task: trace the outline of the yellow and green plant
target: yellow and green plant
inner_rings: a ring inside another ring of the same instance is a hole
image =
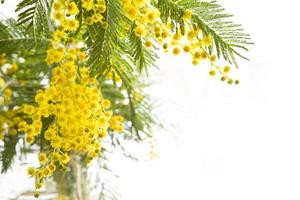
[[[249,35],[245,33],[241,25],[231,22],[232,15],[226,13],[223,8],[217,1],[183,0],[19,0],[16,9],[18,15],[17,19],[9,18],[0,20],[0,142],[0,159],[2,172],[6,172],[11,166],[16,155],[24,155],[33,151],[38,153],[39,166],[28,167],[28,173],[35,181],[35,197],[39,197],[39,191],[50,177],[54,177],[58,185],[59,199],[88,199],[88,191],[81,183],[77,183],[79,175],[85,182],[86,169],[91,162],[99,162],[100,168],[107,168],[106,161],[110,159],[108,147],[120,148],[126,156],[131,157],[123,146],[123,141],[142,142],[153,137],[153,126],[161,126],[158,117],[153,114],[154,101],[143,90],[149,85],[145,80],[151,67],[156,67],[155,61],[159,58],[160,53],[170,53],[176,56],[183,54],[190,55],[192,65],[210,64],[207,73],[211,76],[219,76],[220,80],[231,85],[240,82],[229,74],[238,65],[236,57],[247,59],[240,51],[246,51],[251,43]],[[101,199],[108,195],[113,195],[113,190],[107,190],[102,182]],[[63,181],[74,180],[73,185],[66,186]],[[5,6],[5,1],[1,0],[0,10]],[[74,173],[81,169],[84,173],[80,175]]]

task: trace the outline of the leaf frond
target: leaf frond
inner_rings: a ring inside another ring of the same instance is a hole
[[[197,25],[201,29],[204,36],[210,35],[212,37],[214,45],[211,49],[211,53],[214,49],[216,51],[218,58],[223,57],[227,61],[237,66],[236,56],[248,59],[237,51],[240,50],[248,51],[248,46],[252,44],[251,39],[249,35],[245,33],[240,24],[236,24],[231,21],[233,15],[225,13],[225,9],[214,0],[209,2],[204,2],[196,0],[182,0],[178,1],[166,0],[158,0],[157,6],[161,13],[161,17],[164,22],[171,20],[173,29],[184,29],[183,25],[184,23],[182,17],[186,9],[191,10],[193,14],[192,17],[192,21],[193,25]]]

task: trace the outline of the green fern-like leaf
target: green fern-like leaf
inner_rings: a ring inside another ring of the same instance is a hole
[[[120,24],[124,23],[125,18],[123,12],[121,5],[119,1],[107,0],[107,9],[105,15],[105,21],[110,25],[106,28],[102,26],[104,25],[96,24],[92,26],[88,26],[86,35],[89,54],[90,56],[88,60],[89,65],[91,68],[91,73],[94,75],[101,76],[111,70],[115,71],[119,75],[123,82],[126,87],[130,88],[132,84],[131,83],[134,78],[133,74],[134,68],[134,63],[131,58],[129,51],[130,48],[126,41],[122,40],[123,36]]]
[[[102,26],[104,25],[96,24],[88,27],[88,36],[87,43],[89,47],[89,63],[91,67],[92,71],[96,68],[96,72],[100,67],[105,67],[98,64],[103,65],[109,64],[110,60],[111,52],[116,50],[116,48],[119,48],[119,26],[122,15],[120,3],[112,0],[107,0],[107,9],[105,15],[105,21],[110,25],[106,28]]]
[[[45,47],[48,42],[49,41],[45,38],[41,37],[37,38],[35,38],[29,33],[25,31],[25,25],[19,25],[12,19],[8,19],[10,20],[0,21],[0,52],[4,52],[8,55],[13,53],[17,53],[21,51],[24,51],[29,52],[32,50],[34,50],[37,45],[40,47]]]
[[[185,10],[189,9],[193,12],[192,23],[200,28],[205,36],[209,35],[213,38],[214,46],[210,50],[212,53],[214,49],[220,59],[221,55],[223,58],[231,63],[234,63],[237,67],[236,56],[238,56],[247,59],[246,57],[242,55],[239,50],[248,51],[248,46],[252,44],[249,34],[246,34],[242,28],[241,25],[233,23],[231,20],[232,15],[224,12],[224,8],[220,5],[215,0],[208,2],[201,2],[197,0],[182,0],[178,1],[166,0],[158,0],[157,6],[161,13],[161,17],[163,21],[172,20],[172,24],[174,29],[183,29],[183,21],[182,17]]]
[[[23,0],[17,5],[16,12],[19,12],[18,19],[18,24],[26,24],[27,28],[27,30],[31,30],[32,28],[33,35],[35,39],[38,39],[38,36],[45,35],[48,31],[50,24],[49,16],[51,5],[49,1],[47,0]]]
[[[1,173],[5,173],[11,166],[13,162],[13,160],[16,155],[16,147],[19,140],[19,138],[15,136],[6,136],[5,139],[4,145],[0,152],[1,171]]]
[[[0,21],[0,54],[5,53],[8,57],[8,62],[14,62],[16,58],[13,58],[11,55],[13,54],[18,56],[18,58],[23,58],[23,62],[19,66],[18,71],[14,73],[12,80],[10,76],[6,76],[9,87],[13,90],[16,95],[13,96],[10,102],[10,106],[18,106],[25,103],[33,103],[36,90],[43,88],[41,81],[45,76],[49,75],[49,68],[44,60],[46,56],[46,49],[48,42],[48,40],[44,38],[34,39],[29,32],[24,31],[25,25],[17,25],[16,21],[12,19],[7,19],[9,20]],[[27,83],[25,84],[19,84],[24,81]],[[40,43],[35,43],[37,41]]]
[[[156,66],[155,63],[155,61],[158,57],[154,51],[145,47],[144,43],[141,38],[136,36],[134,32],[135,25],[134,23],[131,27],[131,28],[129,36],[130,44],[130,48],[131,56],[132,56],[139,71],[139,72],[143,72],[143,70],[145,70],[147,74],[147,68],[150,66]]]

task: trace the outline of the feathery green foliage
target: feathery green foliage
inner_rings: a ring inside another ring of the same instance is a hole
[[[30,33],[25,30],[25,25],[18,25],[15,20],[11,19],[7,19],[9,20],[4,20],[0,21],[0,52],[4,53],[4,52],[8,55],[14,53],[19,53],[23,56],[23,53],[27,53],[33,49],[38,45],[40,47],[46,47],[47,43],[48,43],[48,39],[40,37],[38,38],[34,38]]]
[[[92,72],[96,71],[97,72],[104,72],[106,67],[110,66],[111,57],[112,52],[124,53],[124,48],[122,48],[122,43],[120,39],[120,25],[121,21],[124,16],[121,7],[120,2],[111,0],[107,0],[107,10],[105,14],[105,21],[110,25],[107,27],[103,27],[103,25],[97,24],[92,25],[87,27],[87,31],[86,38],[90,56],[88,61],[90,65]]]
[[[16,155],[16,147],[19,140],[19,138],[14,136],[10,136],[5,138],[5,142],[3,147],[0,146],[0,155],[1,169],[1,173],[5,173],[10,168],[13,163],[13,160]]]
[[[236,56],[246,59],[239,51],[240,50],[248,51],[248,46],[252,44],[249,34],[245,33],[240,24],[237,24],[231,21],[232,15],[224,12],[225,9],[214,0],[209,2],[204,2],[196,0],[181,0],[177,1],[167,0],[158,0],[157,6],[161,13],[161,19],[166,22],[170,19],[172,20],[172,25],[173,29],[181,29],[183,32],[183,22],[182,15],[186,9],[193,11],[192,21],[194,25],[198,25],[205,35],[211,35],[213,39],[214,46],[209,50],[211,51],[215,50],[219,59],[222,55],[223,58],[231,63],[234,63],[237,67]]]
[[[155,62],[158,57],[154,51],[145,47],[144,42],[141,38],[137,37],[134,32],[134,28],[137,27],[133,24],[131,27],[129,34],[130,51],[132,52],[131,55],[133,58],[139,71],[139,72],[143,72],[145,70],[147,74],[147,68],[151,66],[156,66],[155,63]]]
[[[50,7],[50,2],[47,0],[23,0],[17,5],[16,12],[19,12],[18,19],[18,24],[26,24],[27,28],[27,30],[32,30],[33,36],[36,40],[37,39],[43,35],[47,34],[50,24],[49,16],[51,5]]]

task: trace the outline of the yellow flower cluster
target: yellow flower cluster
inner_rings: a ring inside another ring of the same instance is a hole
[[[124,123],[124,118],[120,115],[114,115],[109,122],[109,127],[110,129],[119,133],[122,133],[124,129],[123,125]]]
[[[10,75],[16,72],[17,70],[18,72],[19,66],[15,63],[11,64],[10,64],[8,68],[6,73],[9,75]]]
[[[14,110],[9,110],[0,113],[0,140],[4,140],[4,136],[7,134],[13,135],[11,136],[17,135],[18,131],[17,132],[19,122],[22,121],[22,118],[18,116],[19,112],[19,110],[18,109]]]
[[[30,118],[30,122],[21,121],[18,127],[19,131],[26,132],[26,142],[33,143],[38,136],[42,135],[49,143],[54,151],[42,153],[39,156],[40,167],[36,168],[30,167],[27,173],[35,178],[35,186],[37,190],[42,187],[44,179],[52,175],[58,166],[64,168],[70,160],[73,153],[87,155],[87,162],[91,161],[100,154],[101,148],[101,141],[107,134],[107,129],[112,126],[111,130],[116,130],[120,133],[123,129],[123,118],[120,116],[112,118],[112,112],[108,110],[110,106],[110,101],[102,97],[98,81],[90,76],[88,67],[83,67],[86,60],[86,54],[78,47],[78,43],[72,39],[66,34],[77,30],[79,23],[75,18],[79,11],[78,7],[73,1],[63,0],[56,0],[53,6],[53,18],[58,24],[57,28],[53,34],[53,40],[48,46],[46,61],[50,66],[54,66],[50,81],[50,85],[47,89],[38,91],[35,97],[35,101],[36,105],[24,105],[22,108],[23,112]],[[99,22],[103,22],[100,16],[106,9],[104,1],[82,0],[80,5],[89,12],[93,12],[93,23]],[[46,118],[51,123],[46,130],[43,123]],[[38,190],[34,196],[39,196]]]
[[[53,19],[58,23],[59,27],[53,36],[55,40],[61,40],[66,38],[66,32],[68,31],[72,31],[70,32],[76,31],[79,26],[79,21],[75,18],[79,13],[79,9],[75,1],[71,0],[56,0],[54,4],[53,5]],[[83,9],[87,12],[87,14],[85,18],[85,24],[90,25],[94,23],[104,23],[104,19],[103,14],[106,10],[106,7],[105,0],[81,0],[81,5]]]
[[[0,66],[3,66],[7,61],[6,55],[7,54],[3,53],[1,54],[0,55]]]
[[[135,22],[136,26],[134,30],[136,36],[141,37],[145,39],[145,46],[150,48],[153,44],[153,41],[159,43],[166,53],[170,48],[174,55],[178,55],[183,52],[191,55],[193,64],[198,65],[202,61],[209,61],[211,68],[209,74],[214,77],[218,71],[221,76],[222,81],[228,80],[226,81],[230,84],[235,82],[228,76],[230,69],[230,66],[221,67],[216,64],[217,59],[217,55],[210,55],[208,52],[209,47],[214,44],[210,35],[204,35],[199,27],[194,27],[190,20],[193,14],[189,9],[185,11],[182,16],[184,23],[185,32],[183,33],[179,30],[174,33],[171,28],[171,23],[163,24],[160,19],[160,15],[159,11],[152,7],[148,1],[144,0],[123,0],[123,7],[127,17],[131,20]],[[238,80],[234,83],[238,84]]]
[[[9,88],[9,82],[11,82],[11,78],[14,72],[18,71],[18,66],[16,63],[10,64],[6,63],[8,62],[7,58],[5,54],[1,54],[0,57],[0,106],[1,110],[0,115],[0,140],[3,140],[5,135],[10,135],[14,136],[18,133],[17,128],[18,128],[18,124],[22,119],[19,115],[20,113],[18,108],[16,107],[11,107],[10,104],[13,93],[12,89]]]
[[[53,39],[60,42],[65,40],[66,38],[67,40],[67,32],[69,31],[73,32],[76,31],[79,26],[79,21],[75,18],[76,16],[79,12],[77,5],[74,1],[66,0],[56,0],[54,4],[53,5],[53,10],[52,17],[56,22],[58,26],[57,30],[55,31],[53,35]]]
[[[49,141],[54,151],[49,155],[39,157],[41,167],[35,170],[34,176],[36,179],[36,184],[40,185],[43,179],[51,175],[52,170],[53,166],[57,163],[64,167],[69,161],[71,151],[86,153],[89,161],[96,157],[98,157],[101,149],[101,139],[107,134],[103,134],[109,126],[109,122],[112,115],[112,111],[107,111],[111,103],[102,97],[97,80],[89,76],[89,69],[85,67],[80,67],[75,63],[80,56],[80,50],[75,47],[67,47],[63,56],[63,61],[59,62],[59,66],[55,67],[52,72],[52,77],[50,83],[50,87],[45,90],[38,91],[35,97],[36,106],[28,105],[23,105],[23,112],[30,116],[33,121],[29,124],[23,121],[19,125],[19,130],[26,132],[26,141],[31,144],[37,136],[40,135],[43,126],[42,119],[49,118],[52,122],[48,129],[44,131],[44,138]]]
[[[0,55],[0,95],[1,93],[0,100],[0,107],[9,103],[13,94],[13,91],[9,88],[9,84],[7,84],[7,83],[11,77],[19,68],[17,64],[16,63],[10,64],[7,63],[7,59],[5,54],[1,54],[3,55]],[[8,80],[5,80],[8,78],[3,78],[5,77],[9,77]],[[3,69],[4,67],[5,65],[5,69]]]
[[[3,105],[5,105],[9,103],[11,99],[13,92],[10,88],[5,88],[2,93],[0,99],[0,106]]]
[[[116,83],[122,83],[122,80],[118,74],[113,71],[111,71],[107,73],[105,77],[107,78],[105,79],[116,81]]]
[[[95,23],[99,23],[103,24],[104,27],[107,27],[108,25],[104,20],[103,14],[105,13],[106,9],[106,5],[105,0],[98,0],[94,2],[94,0],[81,0],[82,4],[82,7],[88,11],[88,15],[89,16],[85,17],[85,22],[87,25],[91,25]]]
[[[163,44],[163,49],[167,52],[170,47],[174,55],[178,55],[182,52],[191,55],[193,65],[197,65],[201,62],[208,61],[210,64],[211,68],[209,72],[210,76],[215,76],[218,71],[222,81],[227,80],[229,84],[234,81],[227,75],[230,71],[230,66],[221,67],[216,64],[217,59],[217,55],[210,55],[208,50],[213,43],[211,36],[204,36],[200,28],[195,28],[187,21],[188,17],[185,17],[186,28],[184,29],[186,30],[183,35],[180,30],[176,33],[169,33],[168,29],[162,30],[168,33],[160,33],[163,28],[159,29],[159,25],[154,31],[156,35],[171,35],[163,39],[159,38],[159,42]]]
[[[136,23],[136,26],[134,30],[135,34],[139,37],[144,37],[149,34],[149,30],[150,31],[152,26],[158,21],[160,12],[155,8],[154,8],[149,5],[147,5],[146,0],[123,0],[123,5],[125,13],[128,18]]]

